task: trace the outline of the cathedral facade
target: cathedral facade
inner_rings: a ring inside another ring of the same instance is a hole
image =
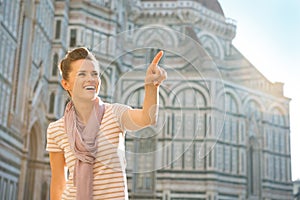
[[[51,177],[48,154],[45,149],[46,143],[46,130],[49,123],[61,117],[68,97],[60,85],[60,77],[57,65],[69,49],[85,45],[94,53],[100,63],[102,84],[100,94],[103,101],[123,103],[137,108],[142,106],[144,90],[144,79],[146,68],[157,51],[161,49],[166,52],[160,65],[168,71],[168,78],[160,88],[160,108],[157,125],[137,132],[128,132],[126,138],[127,172],[129,199],[150,199],[173,200],[187,199],[212,200],[247,200],[273,200],[292,199],[290,136],[289,107],[290,98],[283,96],[283,83],[272,83],[257,70],[232,44],[236,31],[235,21],[225,17],[221,6],[217,0],[170,0],[166,1],[148,0],[119,1],[115,0],[23,0],[0,0],[0,149],[0,199],[40,199],[44,200],[49,199],[49,189]]]

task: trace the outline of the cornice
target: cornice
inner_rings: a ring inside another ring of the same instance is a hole
[[[129,13],[129,18],[134,22],[138,22],[151,23],[161,21],[167,24],[171,23],[178,24],[187,24],[196,26],[201,29],[208,31],[223,38],[227,40],[231,40],[235,37],[236,31],[236,23],[234,19],[226,18],[220,14],[208,9],[197,2],[189,0],[184,0],[182,1],[170,2],[166,1],[158,2],[142,2],[140,6],[135,9],[131,9]]]

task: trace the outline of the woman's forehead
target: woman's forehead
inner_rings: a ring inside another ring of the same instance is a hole
[[[77,60],[71,63],[72,69],[72,70],[77,71],[99,71],[99,65],[98,67],[97,62],[91,60],[85,59],[79,59],[81,60]]]

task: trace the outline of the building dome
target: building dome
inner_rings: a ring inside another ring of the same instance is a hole
[[[220,2],[219,4],[218,0],[194,0],[198,2],[199,2],[205,7],[211,10],[224,16],[224,13],[222,8],[221,7]]]

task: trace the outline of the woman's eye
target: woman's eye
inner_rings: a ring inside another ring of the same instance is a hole
[[[78,76],[85,76],[85,73],[78,73]]]
[[[98,76],[100,75],[96,72],[92,73],[93,76]]]

